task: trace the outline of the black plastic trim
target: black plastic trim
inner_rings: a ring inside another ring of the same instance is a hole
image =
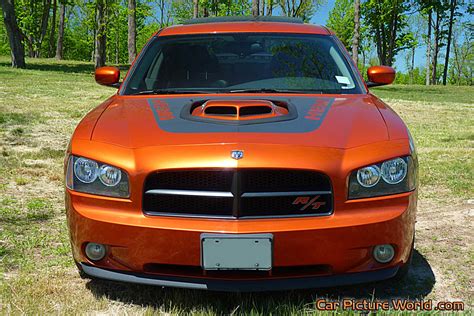
[[[350,273],[328,276],[289,278],[282,278],[251,280],[228,280],[167,276],[163,276],[117,271],[94,267],[84,263],[79,263],[80,267],[84,273],[90,276],[114,281],[170,287],[197,289],[214,291],[235,292],[250,292],[273,291],[280,291],[294,289],[323,288],[374,282],[393,278],[399,270],[399,266],[396,266],[384,269],[355,273]]]

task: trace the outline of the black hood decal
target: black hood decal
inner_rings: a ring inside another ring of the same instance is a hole
[[[188,119],[182,115],[183,106],[197,100],[186,98],[150,98],[147,100],[159,128],[167,132],[176,133],[231,133],[235,132],[246,133],[305,133],[314,131],[322,124],[330,108],[334,101],[334,98],[322,97],[292,97],[288,98],[276,97],[269,97],[265,99],[287,102],[295,105],[296,114],[291,120],[271,121],[263,121],[258,124],[226,124],[210,121],[198,121]],[[226,97],[215,96],[204,98],[207,100],[226,100],[245,99],[254,100],[258,98],[254,97],[236,97],[238,96]]]

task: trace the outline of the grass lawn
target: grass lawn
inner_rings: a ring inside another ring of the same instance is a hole
[[[98,86],[93,80],[91,64],[80,62],[54,62],[50,60],[27,60],[30,69],[18,70],[9,68],[9,58],[0,56],[0,314],[98,313],[145,314],[159,313],[212,315],[217,314],[317,314],[314,302],[319,297],[340,298],[344,297],[376,299],[399,298],[446,300],[463,300],[467,309],[472,310],[474,275],[474,194],[473,190],[474,122],[474,87],[455,87],[391,86],[374,89],[374,93],[380,96],[398,112],[408,125],[416,141],[419,155],[421,184],[417,228],[416,251],[412,270],[405,281],[343,288],[256,294],[226,294],[125,284],[80,278],[71,257],[63,201],[62,167],[64,151],[74,128],[83,115],[113,93],[113,89]]]

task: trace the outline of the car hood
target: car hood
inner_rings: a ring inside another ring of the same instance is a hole
[[[115,96],[110,99],[110,103],[97,120],[91,136],[92,141],[108,143],[130,148],[138,148],[150,146],[177,145],[227,144],[235,143],[300,145],[305,146],[341,148],[350,148],[367,144],[388,140],[389,136],[385,122],[374,101],[374,97],[369,95],[323,96],[239,95],[228,95],[194,96],[176,96],[159,97],[151,96]],[[234,121],[194,117],[191,113],[196,106],[200,106],[209,100],[223,101],[228,104],[235,100],[263,100],[285,105],[288,109],[288,115],[279,118],[255,117],[255,119]]]

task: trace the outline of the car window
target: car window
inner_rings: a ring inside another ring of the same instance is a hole
[[[155,90],[163,90],[224,92],[249,89],[267,89],[321,93],[360,93],[359,86],[347,61],[336,42],[331,36],[291,34],[253,33],[186,35],[157,37],[147,46],[125,85],[124,94],[144,93]]]

